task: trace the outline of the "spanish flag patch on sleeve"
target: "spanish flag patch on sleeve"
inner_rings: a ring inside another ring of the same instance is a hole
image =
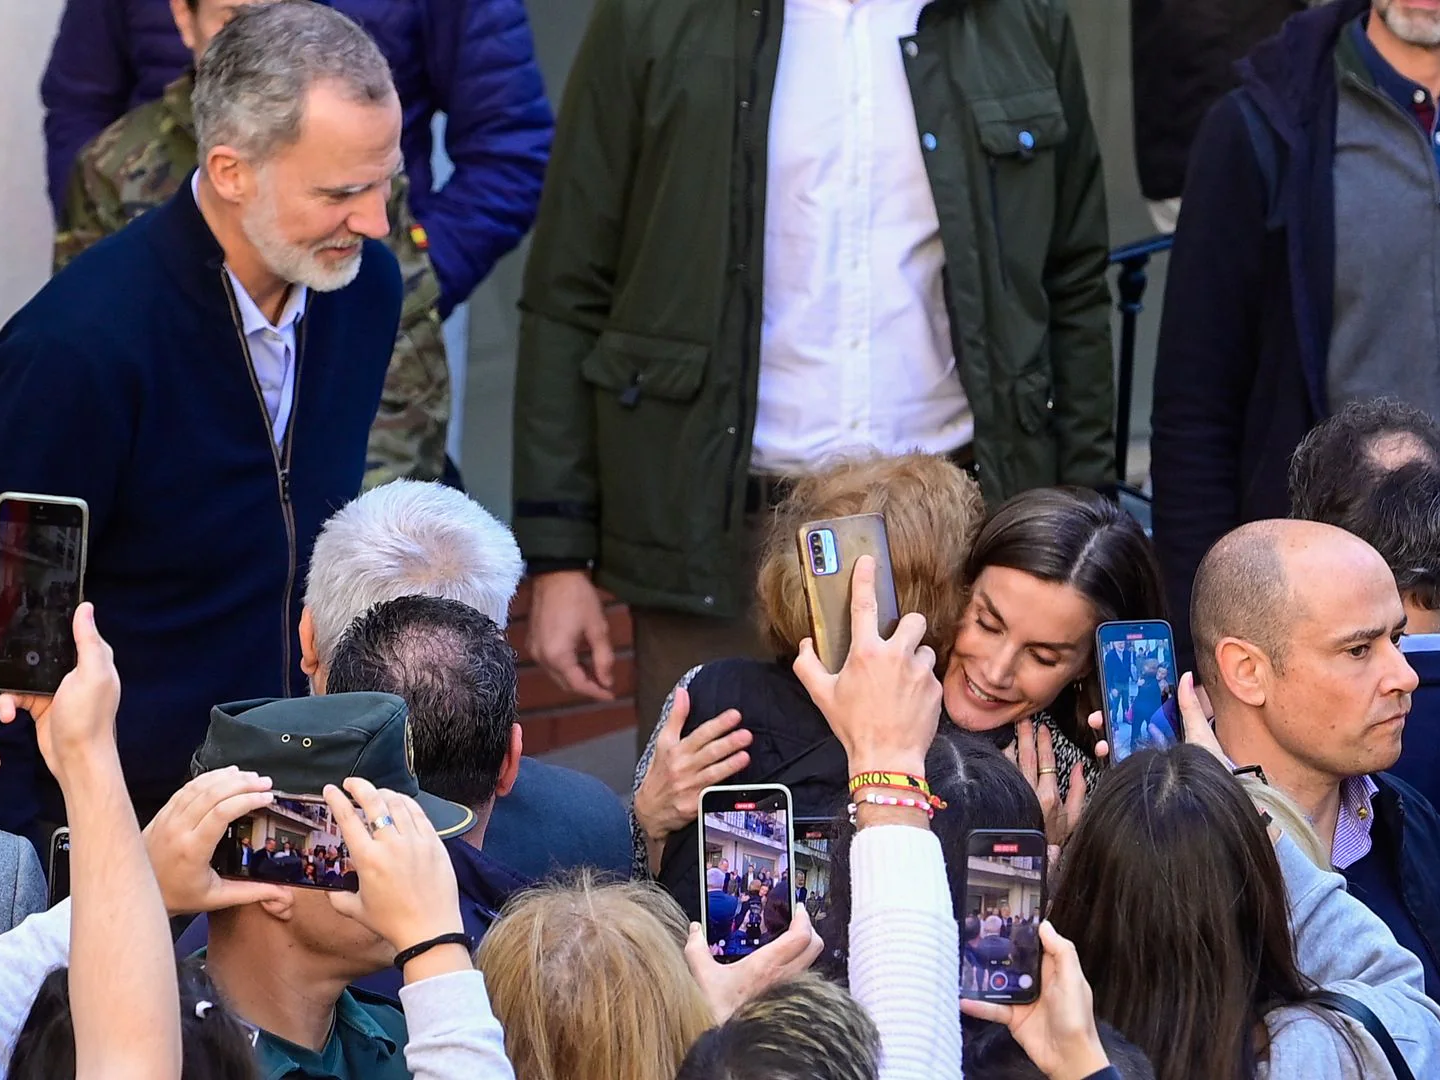
[[[411,226],[409,231],[411,240],[419,250],[428,250],[428,235],[423,226],[417,223]]]

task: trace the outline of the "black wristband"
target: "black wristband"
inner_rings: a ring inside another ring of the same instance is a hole
[[[450,944],[460,944],[465,946],[468,954],[475,951],[475,941],[465,932],[453,932],[440,935],[410,947],[397,953],[394,962],[395,969],[403,971],[405,965],[412,960],[435,947]]]

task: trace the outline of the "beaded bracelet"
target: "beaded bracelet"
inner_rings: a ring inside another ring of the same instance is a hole
[[[849,804],[847,810],[851,825],[855,824],[859,805],[863,804],[893,807],[901,807],[920,810],[926,813],[928,819],[933,820],[935,810],[927,800],[881,795],[871,791],[862,796],[857,796],[857,801]]]
[[[911,796],[918,796],[934,810],[943,810],[948,807],[948,803],[937,795],[930,793],[921,793],[917,789],[907,786],[888,784],[867,784],[852,791],[852,796],[856,795],[859,790],[870,789],[878,789],[908,792]]]
[[[931,795],[931,789],[925,779],[911,774],[873,771],[859,773],[849,779],[849,791],[852,795],[861,788],[870,787],[887,787],[920,792],[927,796]]]

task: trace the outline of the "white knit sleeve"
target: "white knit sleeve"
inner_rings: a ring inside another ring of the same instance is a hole
[[[68,964],[70,936],[71,904],[68,898],[50,910],[31,915],[16,927],[0,936],[0,1077],[4,1076],[17,1038],[28,1016],[37,992],[49,972]]]
[[[514,1071],[506,1055],[502,1029],[491,1008],[482,973],[475,969],[438,975],[400,988],[400,996],[406,1016],[408,1039],[405,1049],[406,1064],[415,1080],[514,1080]]]
[[[881,1080],[960,1080],[962,1045],[959,1014],[959,940],[941,846],[930,831],[906,826],[876,826],[859,831],[851,848],[852,916],[849,934],[849,980],[851,992],[875,1020],[882,1038]]]

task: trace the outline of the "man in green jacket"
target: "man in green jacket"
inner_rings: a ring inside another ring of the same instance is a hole
[[[1112,373],[1103,178],[1071,21],[1058,0],[599,0],[569,80],[525,279],[515,419],[515,528],[534,580],[530,649],[561,686],[600,699],[613,695],[613,653],[596,586],[627,600],[634,616],[642,744],[672,683],[694,663],[760,650],[749,624],[756,538],[787,481],[847,452],[921,450],[946,454],[975,471],[991,504],[1027,488],[1062,483],[1098,486],[1114,481]]]

